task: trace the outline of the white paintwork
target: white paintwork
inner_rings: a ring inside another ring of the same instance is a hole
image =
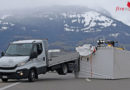
[[[61,52],[61,50],[59,49],[52,49],[47,51],[50,53],[51,52]]]
[[[128,78],[130,78],[130,51],[122,50],[116,49],[118,48],[110,47],[100,47],[96,52],[96,53],[92,55],[92,60],[89,55],[89,57],[82,57],[82,60],[80,62],[80,68],[79,77],[82,78],[94,78],[111,79]],[[89,58],[88,62],[87,59],[87,58]]]
[[[42,40],[37,40],[33,39],[35,40],[22,40],[11,42],[14,44],[27,43],[34,43],[32,42],[38,43],[42,43]]]
[[[5,56],[1,58],[0,59],[0,67],[13,67],[18,64],[26,61],[29,59],[29,56]]]

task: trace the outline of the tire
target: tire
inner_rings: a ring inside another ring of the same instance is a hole
[[[35,81],[37,76],[36,77],[36,73],[35,70],[31,69],[33,70],[30,70],[28,78],[29,83],[30,82],[34,82]]]
[[[74,69],[74,63],[68,63],[67,65],[68,69],[68,73],[73,73]]]
[[[68,68],[66,64],[63,64],[62,70],[63,68],[63,74],[66,75],[68,71]]]
[[[38,79],[39,79],[38,74],[36,74],[35,78]]]
[[[8,79],[2,79],[2,82],[8,82]]]
[[[68,70],[68,73],[73,73],[73,70]]]
[[[68,71],[68,68],[66,64],[62,64],[61,66],[62,67],[56,70],[59,75],[66,75]]]

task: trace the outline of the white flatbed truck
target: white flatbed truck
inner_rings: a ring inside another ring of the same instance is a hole
[[[3,52],[1,53],[0,64],[0,78],[1,78],[3,82],[7,82],[9,78],[10,79],[27,79],[31,82],[36,80],[37,79],[39,74],[44,74],[49,71],[54,71],[54,70],[60,75],[66,75],[67,73],[71,73],[74,71],[76,63],[79,59],[79,54],[76,52],[48,52],[48,40],[42,40],[38,39],[40,40],[22,40],[11,42],[5,53]],[[77,70],[75,70],[75,71],[79,71]]]

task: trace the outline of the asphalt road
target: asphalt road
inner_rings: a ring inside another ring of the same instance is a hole
[[[40,79],[35,82],[30,83],[26,81],[28,80],[19,80],[21,81],[13,80],[8,81],[10,82],[4,83],[0,81],[0,90],[130,90],[130,79],[113,80],[108,80],[92,79],[89,80],[85,79],[75,79],[73,74],[69,74],[64,76],[57,75],[56,73],[48,73],[44,75],[40,75],[39,78]]]

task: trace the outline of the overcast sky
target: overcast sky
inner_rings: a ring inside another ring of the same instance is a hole
[[[130,1],[130,0],[0,0],[0,10],[11,9],[27,8],[39,7],[44,6],[60,5],[75,5],[86,6],[92,8],[102,7],[103,8],[107,10],[111,13],[113,17],[124,22],[125,23],[130,25],[130,11],[120,12],[116,12],[115,10],[117,6],[123,7],[127,7],[127,2]]]

